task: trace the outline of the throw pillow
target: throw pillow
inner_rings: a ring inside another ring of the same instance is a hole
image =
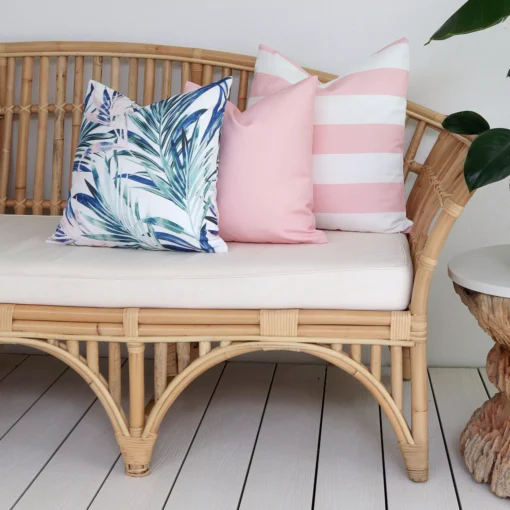
[[[184,251],[225,252],[228,248],[218,234],[218,217],[216,199],[217,166],[220,128],[231,83],[231,77],[199,89],[141,107],[123,95],[99,83],[91,81],[87,91],[79,140],[74,162],[72,186],[61,222],[49,242],[83,246],[95,246]]]
[[[402,39],[378,52],[351,72],[327,83],[319,84],[315,104],[313,152],[314,208],[318,229],[391,233],[408,231],[413,224],[406,217],[403,169],[404,138],[409,61],[409,45],[407,40]],[[255,73],[247,108],[253,108],[260,99],[310,76],[306,71],[275,50],[261,44],[256,62]]]
[[[218,203],[220,219],[220,236],[227,241],[263,243],[327,243],[326,235],[315,228],[315,218],[312,211],[313,194],[312,171],[313,116],[317,77],[310,77],[295,85],[287,86],[262,100],[243,113],[228,101],[222,131],[219,158]],[[197,90],[199,85],[187,82],[185,90]]]

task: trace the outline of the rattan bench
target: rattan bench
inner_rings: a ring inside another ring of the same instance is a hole
[[[426,356],[427,334],[427,300],[433,272],[446,237],[470,197],[463,178],[463,164],[471,140],[442,131],[443,116],[408,102],[408,129],[415,128],[405,159],[405,175],[417,174],[407,202],[407,212],[415,227],[408,237],[414,273],[411,302],[406,310],[290,309],[219,309],[111,308],[69,306],[64,297],[59,306],[8,299],[0,306],[0,344],[16,344],[33,347],[61,359],[86,380],[103,405],[111,421],[129,476],[146,476],[160,425],[173,400],[199,375],[220,362],[249,352],[279,350],[304,352],[327,361],[351,374],[369,390],[387,415],[400,445],[411,480],[424,482],[428,477],[427,386]],[[66,42],[0,43],[0,213],[22,215],[61,215],[80,127],[85,79],[103,80],[144,104],[169,95],[189,80],[206,85],[216,77],[234,75],[233,97],[241,110],[245,109],[249,81],[254,65],[254,57],[197,49],[136,44]],[[154,343],[155,396],[151,405],[145,408],[144,369],[145,347]],[[414,160],[426,132],[440,133],[423,165]],[[381,381],[381,347],[388,346],[391,353],[391,386],[388,390]],[[411,425],[403,417],[403,379],[411,379]],[[129,388],[121,388],[121,356],[126,345],[129,365]],[[102,374],[99,367],[100,342],[108,345],[108,374]],[[129,412],[127,417],[121,405],[121,391],[129,391]],[[371,360],[366,366],[362,361],[362,349],[365,345]],[[327,82],[335,76],[310,70]]]

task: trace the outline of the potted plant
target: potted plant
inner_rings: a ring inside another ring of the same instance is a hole
[[[443,123],[443,127],[450,132],[463,135],[477,135],[471,146],[465,163],[464,172],[466,182],[469,190],[471,191],[491,183],[496,182],[510,176],[510,129],[502,128],[491,128],[488,122],[479,114],[471,111],[463,111],[447,116]],[[446,21],[432,36],[427,45],[433,40],[444,40],[454,36],[465,34],[487,29],[504,21],[510,14],[510,0],[469,0]]]

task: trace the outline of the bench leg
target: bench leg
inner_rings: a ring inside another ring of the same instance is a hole
[[[154,445],[157,438],[156,433],[146,438],[137,438],[126,436],[117,435],[116,437],[125,465],[125,474],[132,477],[143,477],[149,475],[149,468]]]
[[[411,388],[412,410],[412,421],[411,428],[415,445],[401,445],[402,452],[405,460],[406,466],[410,479],[416,482],[424,482],[428,480],[429,461],[428,448],[428,402],[427,375],[426,342],[421,342],[410,348],[411,360]]]
[[[135,477],[145,476],[149,474],[149,467],[156,435],[152,435],[146,438],[142,437],[145,421],[145,399],[144,376],[144,355],[145,345],[142,343],[128,343],[129,381],[129,428],[130,436],[117,436],[117,438],[126,467],[126,474]]]

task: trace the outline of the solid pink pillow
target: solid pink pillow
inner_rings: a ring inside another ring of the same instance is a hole
[[[218,183],[219,235],[226,241],[264,243],[327,243],[327,238],[322,231],[316,230],[313,211],[312,151],[314,106],[318,77],[311,77],[262,99],[243,113],[229,101],[226,107],[220,142]],[[200,87],[188,81],[185,88],[186,92]]]

